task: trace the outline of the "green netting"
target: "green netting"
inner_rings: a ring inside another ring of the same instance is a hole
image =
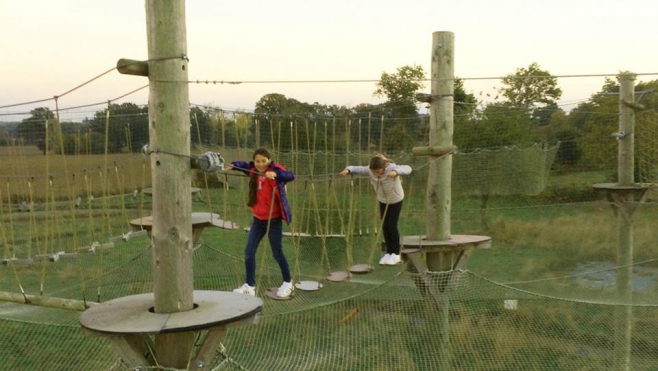
[[[547,149],[536,145],[531,147],[523,149],[513,147],[495,150],[485,150],[454,155],[452,178],[454,193],[465,196],[478,195],[539,195],[546,187],[550,170],[558,150],[559,144]]]
[[[614,260],[615,232],[608,226],[616,220],[604,202],[586,204],[534,207],[529,221],[526,208],[492,211],[494,248],[474,254],[469,271],[419,275],[406,272],[404,267],[378,267],[370,274],[353,276],[349,282],[336,283],[325,281],[323,275],[334,269],[345,269],[349,250],[355,263],[367,262],[372,251],[369,235],[357,237],[351,251],[341,239],[304,238],[283,240],[297,280],[318,280],[325,285],[320,291],[298,291],[293,301],[281,302],[265,298],[264,290],[280,283],[278,268],[271,258],[259,256],[258,295],[266,299],[257,325],[230,329],[211,367],[218,370],[286,370],[439,369],[447,359],[439,357],[446,322],[441,305],[448,307],[449,342],[445,346],[449,370],[590,370],[611,369],[615,361],[615,315],[620,309],[631,311],[630,361],[633,370],[650,370],[655,366],[658,343],[654,324],[657,319],[656,260],[645,259],[655,253],[653,217],[658,210],[650,204],[636,222],[637,264],[634,268],[634,303],[620,301],[614,286],[619,267],[601,262]],[[12,369],[22,370],[45,364],[52,370],[124,369],[106,340],[82,334],[77,323],[77,312],[5,303],[2,313],[2,357]],[[246,234],[239,230],[207,229],[194,259],[195,289],[228,290],[241,285],[243,272],[241,256]],[[101,301],[151,291],[151,257],[142,238],[142,249],[120,244],[109,253],[129,258],[116,267],[85,283],[88,291],[101,294]],[[53,296],[80,299],[82,290],[80,282],[53,292]],[[62,260],[47,267],[52,271],[76,265],[75,260]],[[33,267],[22,267],[18,274],[24,278],[39,271]],[[469,220],[470,210],[454,212],[457,220]],[[514,224],[518,231],[505,230]],[[578,265],[589,260],[590,266]]]
[[[638,177],[641,182],[648,183],[658,183],[658,149],[655,144],[658,139],[658,116],[655,111],[640,111],[636,120],[636,132],[635,136],[636,140],[637,162]],[[654,103],[656,98],[652,96]]]
[[[451,218],[452,233],[492,236],[493,248],[475,252],[464,271],[421,275],[408,272],[405,266],[381,267],[376,264],[381,255],[379,217],[371,185],[366,178],[341,178],[336,174],[348,164],[365,164],[375,151],[332,150],[317,134],[304,147],[297,138],[274,151],[276,160],[295,172],[298,180],[287,185],[295,222],[284,230],[294,236],[304,233],[310,237],[284,237],[284,247],[296,281],[317,281],[324,285],[319,291],[297,291],[293,300],[282,302],[266,298],[265,290],[282,284],[278,267],[263,242],[257,256],[257,294],[265,300],[257,325],[229,329],[209,369],[222,370],[609,370],[628,360],[632,370],[655,370],[657,359],[658,254],[655,223],[658,211],[655,199],[650,195],[633,221],[634,263],[629,268],[617,264],[617,218],[604,196],[593,189],[591,184],[615,181],[614,151],[607,151],[596,166],[585,169],[552,166],[563,146],[525,146],[473,151],[453,154]],[[4,263],[0,268],[0,292],[93,302],[152,292],[152,260],[148,236],[130,237],[129,221],[150,214],[152,199],[140,190],[150,186],[149,158],[138,153],[68,156],[70,168],[45,176],[43,156],[17,145],[15,161],[0,164],[6,172],[0,192],[1,235]],[[11,370],[126,370],[107,340],[81,332],[78,312],[4,302],[0,307],[0,368]],[[196,173],[193,185],[202,191],[193,197],[194,212],[213,212],[241,226],[234,230],[206,228],[194,252],[194,287],[198,290],[231,290],[244,283],[243,249],[251,215],[246,206],[246,178],[234,175]],[[405,153],[388,153],[398,163],[411,165],[415,172],[403,179],[406,196],[400,226],[403,235],[425,234],[426,188],[430,159]],[[638,144],[642,174],[653,174],[655,161],[651,120],[638,117]],[[227,161],[250,158],[253,148],[207,145],[193,151],[218,151]],[[346,282],[330,282],[325,278],[329,273],[348,269],[352,264],[370,264],[375,269],[370,274],[354,275]],[[633,291],[630,300],[618,290],[619,273],[630,274]],[[606,136],[595,143],[581,142],[578,146],[614,147],[614,139]],[[280,138],[271,133],[262,140],[278,144]]]

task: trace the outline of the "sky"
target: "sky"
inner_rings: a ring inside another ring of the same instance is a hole
[[[384,99],[373,95],[382,72],[395,73],[398,67],[417,64],[423,67],[429,78],[433,32],[449,31],[455,34],[455,75],[466,79],[465,89],[481,100],[492,100],[501,80],[476,78],[502,77],[537,62],[541,68],[556,76],[583,75],[614,75],[622,71],[641,73],[637,81],[658,80],[658,33],[656,29],[658,0],[496,0],[350,0],[246,0],[242,1],[186,0],[186,19],[189,81],[261,81],[254,84],[190,84],[190,103],[250,111],[263,95],[276,92],[306,103],[353,106],[363,103],[381,103]],[[112,69],[120,58],[143,60],[148,58],[145,2],[137,0],[32,0],[0,1],[0,87],[0,107],[58,96]],[[60,98],[57,105],[62,108],[105,102],[147,104],[148,88],[120,99],[115,99],[149,83],[145,77],[122,75],[115,70]],[[563,91],[561,102],[566,109],[600,91],[605,77],[561,77],[558,82]],[[27,112],[37,106],[55,107],[53,100],[43,103],[0,108],[0,114]],[[278,83],[274,81],[313,81],[366,80],[370,82]]]

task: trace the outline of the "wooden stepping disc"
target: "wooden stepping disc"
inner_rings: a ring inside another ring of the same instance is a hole
[[[326,279],[333,282],[343,282],[348,280],[351,276],[351,274],[347,271],[335,271],[337,272],[332,272],[327,275]]]
[[[224,229],[228,229],[232,230],[240,228],[237,224],[230,221],[228,221],[220,219],[214,219],[210,221],[210,224],[216,227]]]
[[[295,287],[303,291],[316,291],[323,287],[323,286],[320,282],[314,281],[300,281],[295,284]]]
[[[401,254],[413,254],[421,252],[421,249],[419,248],[408,248],[408,247],[401,250]]]
[[[284,298],[277,296],[277,293],[279,288],[277,287],[270,287],[266,292],[266,296],[267,296],[273,299],[283,301],[291,300],[293,298],[294,294],[289,296]]]
[[[28,266],[33,264],[34,263],[33,259],[27,259],[29,258],[23,259],[12,258],[10,259],[4,259],[2,260],[2,264],[7,265],[11,264],[24,266]]]
[[[369,273],[373,271],[373,266],[368,264],[358,264],[354,265],[349,268],[349,272],[357,274],[364,274]]]
[[[312,235],[307,233],[301,232],[283,232],[282,235],[288,237],[312,237]]]

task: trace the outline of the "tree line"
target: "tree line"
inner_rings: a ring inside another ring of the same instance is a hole
[[[426,87],[423,67],[416,65],[402,66],[392,73],[383,72],[373,94],[386,100],[380,104],[360,104],[353,107],[304,102],[276,93],[266,94],[256,103],[254,112],[228,112],[212,107],[190,106],[191,145],[242,147],[269,146],[283,151],[304,150],[408,152],[414,145],[427,145],[428,117],[420,111],[415,95]],[[454,143],[463,151],[510,146],[521,146],[537,143],[562,143],[555,162],[559,166],[578,166],[586,168],[609,166],[599,160],[607,153],[616,152],[617,144],[609,137],[618,127],[619,82],[608,77],[599,91],[567,112],[557,104],[563,93],[555,77],[534,62],[501,79],[501,87],[496,89],[498,96],[485,103],[471,92],[466,91],[462,80],[456,79],[454,87]],[[137,152],[148,142],[148,107],[130,103],[112,104],[80,122],[59,122],[49,108],[37,108],[13,130],[0,128],[0,146],[19,143],[38,146],[41,150],[67,154]],[[655,96],[658,80],[636,83],[636,96],[644,109],[638,112],[639,125],[656,125],[658,104]],[[290,122],[296,125],[295,132],[290,131]]]

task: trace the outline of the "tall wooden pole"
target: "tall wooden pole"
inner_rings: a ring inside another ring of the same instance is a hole
[[[431,90],[429,141],[430,147],[452,147],[453,135],[454,66],[454,32],[434,32],[432,46],[431,77]],[[451,231],[451,186],[452,156],[447,155],[430,162],[427,189],[427,240],[438,241],[445,241],[450,239]],[[438,315],[441,321],[439,355],[441,371],[449,370],[449,302],[445,297],[438,305]],[[434,272],[443,272],[452,270],[453,252],[426,252],[426,259],[428,270]]]
[[[624,303],[628,303],[628,306],[617,306],[615,314],[615,344],[614,371],[621,371],[630,370],[630,361],[632,322],[632,283],[633,243],[633,216],[635,208],[635,201],[634,193],[619,194],[616,210],[617,216],[618,243],[617,250],[617,263],[619,267],[617,276],[616,289],[619,300]],[[631,105],[635,103],[634,94],[634,85],[635,75],[619,75],[620,87],[619,106],[620,116],[619,129],[618,176],[618,186],[634,186],[634,130],[635,112]]]
[[[430,147],[452,147],[453,137],[454,66],[454,32],[434,32],[432,45],[430,122],[429,129],[429,141]],[[451,186],[452,156],[444,156],[430,162],[427,189],[427,240],[443,241],[448,240],[451,234]],[[432,271],[446,271],[452,268],[450,258],[442,253],[428,253],[427,258],[428,268]]]
[[[193,272],[192,268],[193,242],[191,219],[191,177],[189,159],[190,133],[188,77],[185,12],[185,0],[146,0],[146,7],[150,89],[149,104],[149,126],[151,158],[153,193],[153,227],[152,231],[154,311],[158,313],[170,313],[187,311],[193,309]],[[156,358],[161,366],[178,368],[186,368],[193,342],[193,332],[182,334],[162,334],[156,336]]]
[[[619,126],[620,133],[623,132],[623,136],[619,138],[618,155],[618,185],[623,186],[629,186],[634,184],[634,139],[635,111],[633,107],[635,102],[634,89],[634,85],[635,75],[623,74],[619,76],[620,87],[619,104],[620,119]]]

